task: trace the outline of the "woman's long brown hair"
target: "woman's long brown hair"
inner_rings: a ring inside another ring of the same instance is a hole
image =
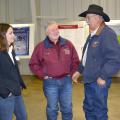
[[[8,45],[6,37],[7,30],[11,27],[12,27],[12,26],[6,23],[0,23],[0,51],[7,51],[8,49]]]

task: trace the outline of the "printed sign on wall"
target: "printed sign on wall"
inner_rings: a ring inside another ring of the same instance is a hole
[[[14,33],[16,37],[15,42],[15,46],[14,46],[16,54],[16,55],[20,56],[21,55],[29,55],[29,27],[20,27],[22,28],[18,27],[19,28],[15,27],[17,28],[12,28],[14,29]]]

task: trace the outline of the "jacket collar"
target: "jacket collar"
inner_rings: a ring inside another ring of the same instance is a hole
[[[102,22],[95,35],[99,36],[104,28],[106,26],[104,22]]]
[[[12,49],[12,53],[13,57],[15,63],[14,64],[10,57],[7,51],[3,51],[2,53],[6,56],[6,60],[7,58],[11,64],[15,66],[17,63],[15,57],[15,53]]]
[[[44,41],[45,47],[48,48],[52,48],[53,46],[53,44],[51,44],[50,39],[47,37],[49,36],[47,36]],[[59,38],[59,45],[61,46],[66,44],[66,40],[64,38],[60,37]]]

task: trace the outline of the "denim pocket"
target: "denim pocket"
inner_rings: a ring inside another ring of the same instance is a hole
[[[56,85],[56,80],[52,79],[53,78],[49,78],[43,81],[43,85],[44,87],[47,86],[52,86]]]

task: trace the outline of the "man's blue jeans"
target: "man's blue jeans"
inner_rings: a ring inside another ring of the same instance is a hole
[[[62,120],[72,120],[72,115],[73,117],[72,112],[72,81],[70,76],[67,76],[61,79],[57,79],[49,78],[51,79],[44,80],[43,85],[44,94],[45,94],[47,101],[46,113],[47,115],[47,120],[57,120],[58,110],[59,112],[59,108],[60,106],[60,110],[62,114]]]
[[[15,114],[16,118],[16,120],[27,120],[27,115],[24,104],[22,97],[23,96],[12,96],[14,95],[10,96],[4,99],[5,98],[0,97],[0,120],[12,120],[13,112]]]
[[[84,103],[83,107],[85,114],[86,120],[108,120],[108,114],[107,116],[108,109],[107,105],[108,91],[111,84],[111,80],[107,80],[105,85],[103,86],[99,86],[97,83],[97,82],[88,83],[84,85],[85,95]]]

